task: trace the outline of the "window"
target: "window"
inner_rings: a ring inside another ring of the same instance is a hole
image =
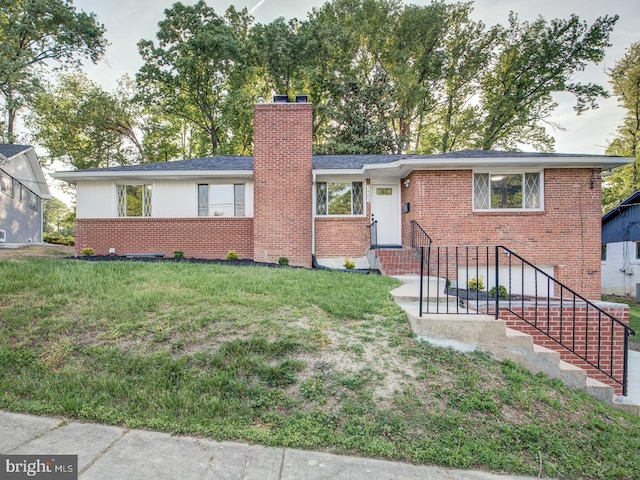
[[[198,216],[245,217],[245,184],[198,184]]]
[[[14,183],[12,177],[11,177],[5,173],[0,172],[0,191],[12,197],[14,196]]]
[[[36,194],[30,190],[28,192],[28,196],[29,206],[32,210],[37,211],[38,211],[38,198]]]
[[[118,209],[118,217],[151,217],[151,185],[117,185]]]
[[[607,259],[607,246],[606,244],[602,244],[601,247],[601,261],[606,261]]]
[[[635,258],[636,260],[640,260],[640,242],[635,242]]]
[[[542,208],[541,179],[542,175],[538,172],[529,172],[525,173],[502,173],[498,174],[488,173],[474,173],[474,210],[496,210],[511,209],[538,210]]]
[[[320,182],[316,184],[316,215],[360,215],[364,214],[363,190],[363,182],[357,182],[346,183],[337,182]]]

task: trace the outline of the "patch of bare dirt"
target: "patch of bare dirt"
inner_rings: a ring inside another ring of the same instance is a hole
[[[50,258],[60,258],[74,255],[74,247],[72,246],[49,244],[32,244],[16,248],[0,247],[0,259],[19,259],[31,257]]]

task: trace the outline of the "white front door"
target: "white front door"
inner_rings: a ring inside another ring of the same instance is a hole
[[[398,190],[400,186],[391,184],[374,184],[370,186],[372,190],[371,203],[371,208],[372,220],[377,221],[377,245],[400,245],[400,210]]]

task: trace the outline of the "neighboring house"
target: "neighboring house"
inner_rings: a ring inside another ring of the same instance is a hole
[[[89,246],[98,254],[160,253],[170,257],[179,249],[186,257],[223,258],[229,250],[235,250],[244,258],[276,263],[280,257],[286,257],[292,265],[311,266],[313,254],[320,260],[341,257],[362,257],[372,252],[377,255],[377,264],[385,273],[396,274],[416,269],[408,263],[412,221],[416,221],[430,235],[435,245],[505,245],[588,298],[600,299],[600,260],[597,253],[600,243],[601,171],[627,163],[627,159],[607,156],[486,151],[465,151],[433,155],[312,155],[312,105],[308,103],[258,103],[254,107],[254,153],[252,157],[219,156],[199,159],[54,173],[54,177],[77,186],[76,253]],[[376,220],[373,239],[372,220]]]
[[[43,222],[43,201],[51,198],[47,184],[33,147],[25,145],[0,144],[0,243],[23,244],[33,242],[42,242]]]
[[[636,285],[640,284],[640,191],[637,191],[602,216],[601,264],[602,272],[602,293],[606,294],[626,296],[636,296]]]

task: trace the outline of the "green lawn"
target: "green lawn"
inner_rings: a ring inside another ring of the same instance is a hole
[[[461,354],[416,342],[403,313],[393,302],[388,292],[398,283],[385,277],[299,269],[152,262],[89,262],[66,260],[0,260],[0,408],[22,412],[62,415],[98,422],[234,440],[399,460],[417,463],[563,478],[640,479],[640,419],[508,362],[497,362],[482,353]]]
[[[640,305],[635,299],[626,297],[607,295],[603,295],[601,300],[605,301],[619,303],[626,303],[629,307],[629,326],[637,333],[633,341],[640,341]]]

